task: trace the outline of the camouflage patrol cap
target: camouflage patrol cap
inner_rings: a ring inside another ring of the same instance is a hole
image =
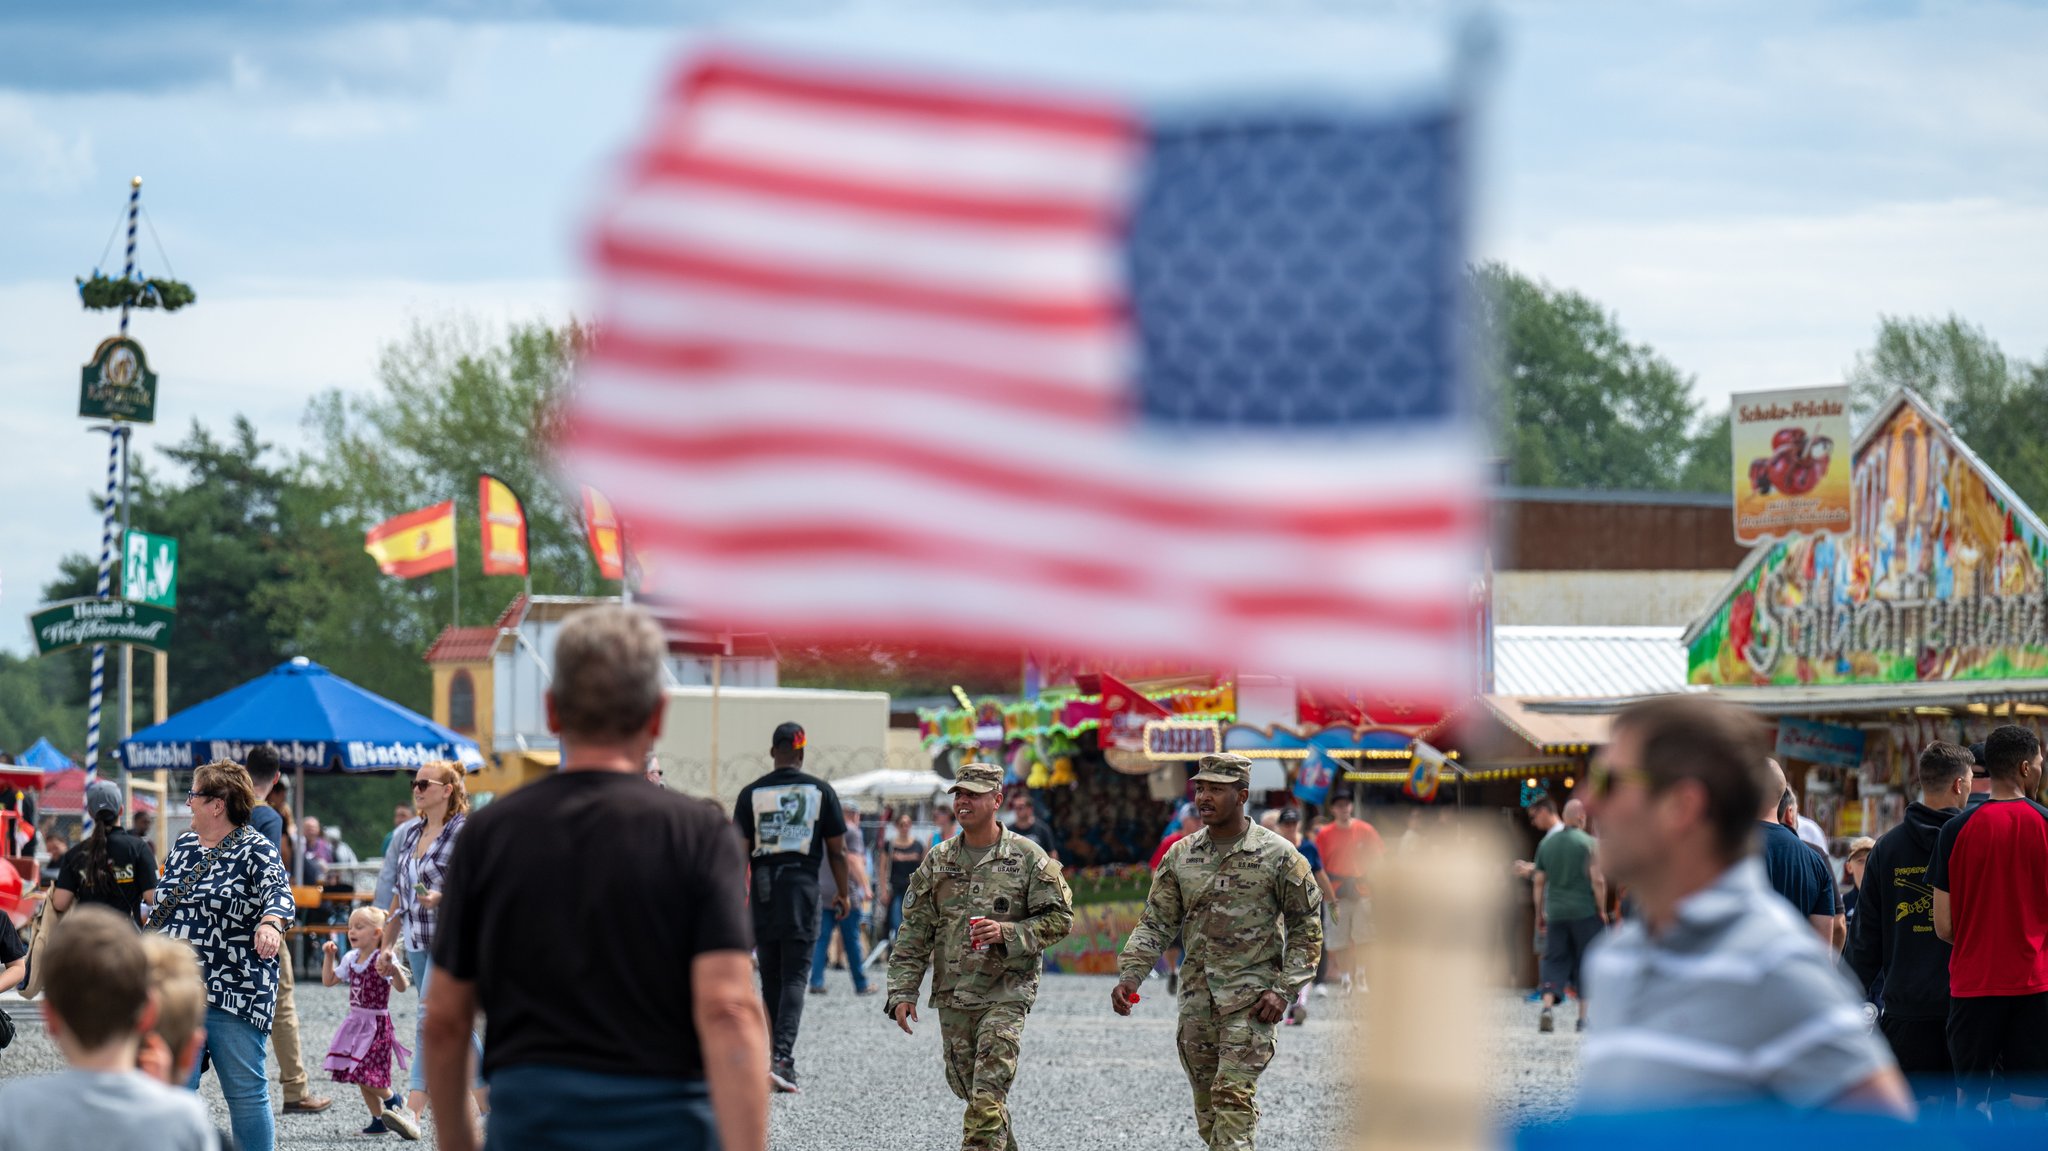
[[[1241,788],[1248,788],[1252,766],[1251,761],[1239,754],[1208,754],[1199,761],[1198,770],[1191,778],[1195,781],[1208,781],[1232,784]]]
[[[999,792],[1003,786],[1004,770],[997,765],[985,763],[968,763],[957,769],[955,781],[946,788],[947,792],[967,791],[977,793]]]

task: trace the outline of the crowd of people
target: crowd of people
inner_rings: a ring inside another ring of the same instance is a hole
[[[412,779],[413,804],[396,812],[375,894],[319,956],[322,983],[347,988],[348,1011],[319,1068],[362,1096],[369,1135],[434,1136],[443,1148],[535,1148],[766,1147],[768,1094],[801,1090],[795,1052],[807,995],[824,991],[830,941],[837,936],[856,995],[878,995],[887,1024],[913,1032],[923,985],[941,1033],[942,1078],[962,1101],[964,1151],[1016,1147],[1008,1101],[1046,951],[1067,936],[1075,914],[1053,830],[1027,791],[1008,792],[1001,766],[968,763],[955,772],[936,836],[899,813],[870,853],[831,785],[805,770],[806,732],[789,722],[769,734],[772,771],[745,786],[731,812],[662,787],[651,752],[663,725],[661,630],[640,611],[603,607],[574,616],[559,637],[547,711],[564,749],[561,770],[472,812],[459,766],[428,763]],[[2048,809],[2036,804],[2043,749],[2027,729],[2001,726],[1977,749],[1936,742],[1922,752],[1906,821],[1881,838],[1850,843],[1841,881],[1806,838],[1782,767],[1763,755],[1759,722],[1742,710],[1691,695],[1649,701],[1624,710],[1577,799],[1528,804],[1537,849],[1515,871],[1529,881],[1540,963],[1540,1031],[1575,997],[1584,1112],[1758,1102],[1883,1112],[2036,1113],[2048,1096]],[[274,1053],[288,1114],[327,1110],[304,1068],[286,937],[296,920],[285,838],[332,842],[279,807],[276,755],[259,748],[192,773],[189,825],[158,866],[147,842],[119,825],[120,791],[104,781],[87,790],[92,829],[60,862],[39,946],[47,1024],[73,1069],[54,1080],[0,1089],[0,1147],[108,1147],[145,1128],[153,1146],[273,1148],[268,1059]],[[1390,847],[1340,792],[1313,823],[1293,804],[1251,816],[1249,760],[1214,754],[1192,776],[1192,797],[1159,841],[1141,921],[1122,946],[1109,1012],[1131,1015],[1147,978],[1164,971],[1180,1017],[1175,1039],[1202,1141],[1213,1149],[1253,1146],[1258,1078],[1273,1055],[1276,1028],[1305,1018],[1312,986],[1363,993],[1373,865]],[[28,945],[0,919],[0,991],[21,982]],[[192,1092],[210,1069],[228,1106],[228,1132],[214,1132]],[[869,981],[860,926],[871,915],[888,947],[886,974]],[[400,994],[420,996],[417,1028],[401,1036],[389,1008]],[[1392,851],[1415,842],[1417,812]]]
[[[1582,793],[1561,817],[1547,798],[1528,805],[1529,822],[1542,834],[1534,859],[1516,866],[1532,883],[1541,965],[1539,1030],[1552,1031],[1554,1007],[1577,995],[1581,1030],[1580,1108],[1593,1113],[1740,1103],[2009,1120],[2048,1111],[2048,885],[2048,810],[2034,800],[2042,781],[2042,744],[2028,728],[2005,724],[1974,748],[1934,741],[1921,750],[1911,785],[1919,796],[1883,837],[1851,840],[1837,878],[1821,839],[1806,834],[1783,766],[1763,753],[1761,724],[1741,709],[1697,696],[1646,701],[1621,713]]]

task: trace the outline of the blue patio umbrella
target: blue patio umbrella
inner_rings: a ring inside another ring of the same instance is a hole
[[[122,742],[119,750],[129,770],[189,770],[220,759],[243,760],[251,747],[267,743],[275,748],[284,767],[293,771],[368,773],[409,771],[432,761],[455,761],[472,772],[485,766],[477,742],[348,681],[302,656],[279,665],[267,674],[178,713]]]
[[[45,738],[39,738],[36,742],[18,756],[15,762],[20,765],[34,767],[46,771],[55,771],[69,769],[77,766],[71,759],[60,751]]]

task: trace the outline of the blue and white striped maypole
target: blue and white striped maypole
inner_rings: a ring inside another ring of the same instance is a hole
[[[120,458],[121,437],[117,426],[110,433],[103,518],[103,535],[96,594],[104,599],[111,594],[111,569],[114,545],[115,520],[118,508],[117,475]],[[101,741],[106,649],[105,644],[95,644],[92,650],[90,695],[88,707],[85,770],[88,784],[97,778],[98,755]]]
[[[110,438],[103,517],[103,532],[96,595],[107,599],[111,594],[111,574],[115,542],[115,527],[123,486],[119,474],[127,428],[116,418],[108,429]],[[85,771],[88,785],[97,778],[102,730],[105,677],[106,644],[95,644],[92,651]],[[123,283],[134,279],[141,180],[139,176],[132,179],[128,213]],[[126,337],[130,318],[129,308],[124,297],[119,324],[119,335]]]

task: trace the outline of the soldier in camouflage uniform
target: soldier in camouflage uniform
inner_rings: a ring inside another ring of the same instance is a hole
[[[1198,1132],[1211,1151],[1250,1151],[1254,1146],[1256,1080],[1275,1053],[1274,1027],[1315,972],[1321,949],[1320,894],[1304,858],[1281,836],[1246,819],[1251,763],[1239,755],[1204,756],[1194,780],[1196,809],[1205,826],[1173,845],[1156,871],[1141,922],[1128,939],[1119,957],[1120,982],[1111,993],[1113,1011],[1128,1016],[1138,988],[1177,931],[1184,935],[1185,958],[1181,969],[1178,1049],[1192,1088]]]
[[[938,1009],[948,1085],[967,1105],[963,1122],[962,1151],[1015,1151],[1006,1101],[1016,1070],[1023,1024],[1037,993],[1044,949],[1066,937],[1072,922],[1072,899],[1060,869],[1037,844],[1002,827],[995,818],[1002,801],[1002,768],[987,764],[967,764],[949,789],[962,832],[930,850],[909,880],[903,904],[901,926],[892,950],[885,1012],[908,1034],[916,1013],[917,991],[928,963],[934,971],[930,1005]]]

